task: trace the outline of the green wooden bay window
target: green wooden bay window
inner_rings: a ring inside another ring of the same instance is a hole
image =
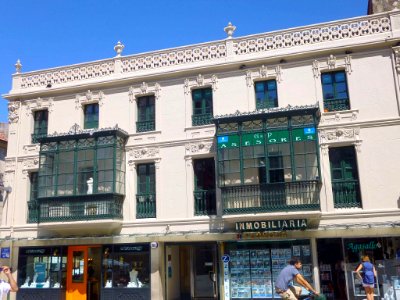
[[[104,217],[122,217],[122,200],[125,193],[125,169],[124,150],[127,134],[119,129],[89,131],[81,131],[75,134],[70,134],[46,137],[41,139],[37,200],[39,207],[39,221],[51,221],[54,217],[69,220]]]
[[[262,211],[279,210],[291,208],[302,209],[314,209],[319,208],[319,198],[317,190],[320,176],[316,125],[318,121],[317,115],[318,110],[294,110],[289,113],[284,112],[237,116],[229,118],[216,119],[217,131],[218,184],[222,192],[224,214],[247,211]],[[236,121],[234,126],[232,121]]]

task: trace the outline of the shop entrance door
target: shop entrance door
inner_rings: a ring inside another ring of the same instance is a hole
[[[67,269],[67,285],[66,300],[99,300],[99,288],[101,269],[101,248],[97,246],[72,246],[68,248]]]
[[[167,257],[167,299],[194,300],[211,300],[218,299],[218,291],[217,272],[218,268],[217,263],[217,245],[212,243],[200,244],[172,245],[166,247]]]
[[[193,274],[193,293],[194,299],[217,299],[217,293],[218,289],[217,284],[217,262],[216,255],[217,253],[215,244],[193,246],[192,250]]]

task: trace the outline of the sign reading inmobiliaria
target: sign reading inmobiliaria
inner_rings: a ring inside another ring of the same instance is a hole
[[[289,219],[287,220],[278,220],[260,221],[256,221],[236,222],[235,226],[235,230],[239,232],[260,231],[274,231],[297,230],[307,229],[307,219]]]

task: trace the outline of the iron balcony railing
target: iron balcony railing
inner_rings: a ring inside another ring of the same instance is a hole
[[[324,100],[324,112],[341,111],[350,109],[350,105],[349,100],[348,98],[345,98],[341,99],[336,99],[328,100]]]
[[[154,193],[138,193],[140,194],[136,194],[136,200],[137,205],[136,209],[137,213],[136,214],[136,218],[140,219],[141,218],[155,218],[156,216],[156,194]]]
[[[192,115],[192,126],[198,126],[210,124],[212,123],[212,119],[213,117],[211,113],[206,113],[204,114],[200,114]]]
[[[361,207],[361,199],[359,181],[357,180],[342,180],[336,181],[336,180],[332,182],[332,186],[334,202],[334,208],[340,208]]]
[[[81,221],[107,219],[122,219],[123,217],[122,213],[123,199],[124,196],[115,194],[101,194],[103,195],[98,195],[49,198],[43,198],[28,202],[28,207],[29,211],[28,216],[28,222],[33,223],[72,221]]]
[[[320,210],[319,191],[320,184],[319,181],[299,181],[297,182],[274,183],[268,184],[221,187],[223,207],[223,214],[252,213],[256,213],[278,211]]]
[[[211,215],[215,215],[216,213],[216,196],[215,189],[211,190],[201,190],[199,189],[194,191],[194,199],[195,209],[194,214],[197,216]]]
[[[140,121],[136,122],[136,126],[137,132],[141,132],[154,131],[155,129],[155,121],[153,120],[149,120],[151,121]]]
[[[39,143],[38,139],[41,138],[48,136],[46,135],[48,134],[37,133],[33,133],[32,135],[31,133],[31,138],[32,144],[34,144]]]

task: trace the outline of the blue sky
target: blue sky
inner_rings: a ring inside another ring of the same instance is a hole
[[[366,15],[368,0],[299,0],[158,0],[139,1],[133,0],[29,0],[0,0],[0,94],[7,94],[11,88],[11,76],[15,71],[14,65],[17,59],[21,60],[23,72],[31,71],[114,57],[115,53],[113,47],[119,39],[125,46],[123,55],[127,55],[168,48],[223,39],[227,36],[223,30],[230,20],[237,27],[234,37],[283,29]],[[7,100],[0,98],[0,122],[8,122]]]

